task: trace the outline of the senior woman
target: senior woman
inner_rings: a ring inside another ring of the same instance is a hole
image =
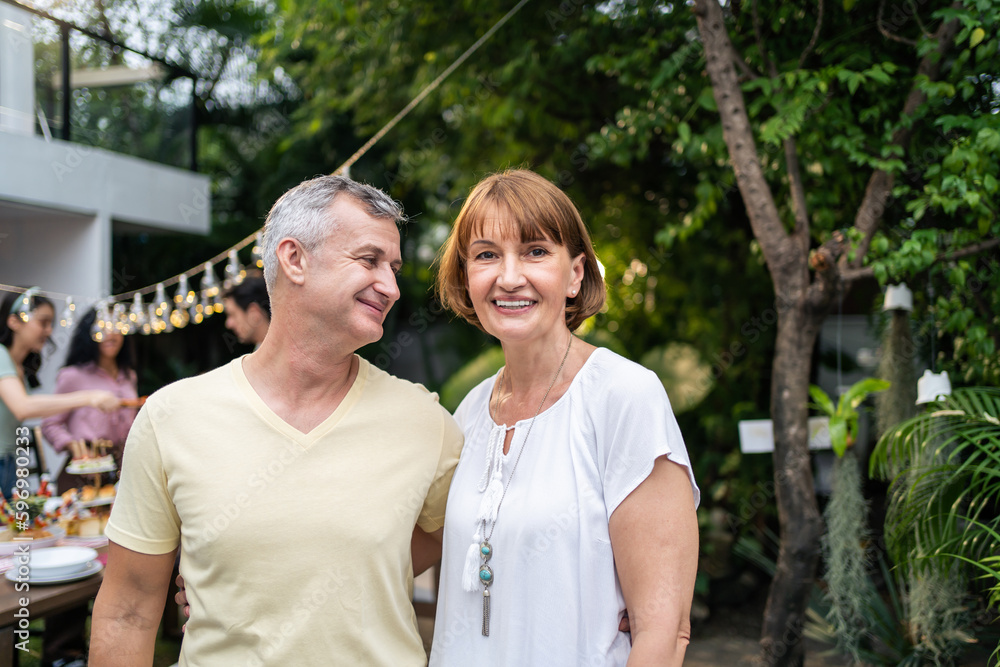
[[[441,259],[437,290],[446,307],[500,341],[505,354],[505,368],[470,392],[454,415],[465,432],[465,445],[450,489],[444,532],[444,552],[431,665],[682,665],[689,636],[689,617],[697,565],[698,535],[695,511],[699,495],[683,440],[661,382],[650,370],[575,337],[572,331],[604,305],[605,287],[586,228],[570,199],[549,181],[530,171],[518,170],[490,175],[475,187],[459,213]],[[617,630],[627,608],[632,636]]]

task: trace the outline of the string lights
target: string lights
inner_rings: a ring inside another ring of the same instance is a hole
[[[184,327],[190,322],[200,323],[213,314],[224,312],[222,292],[216,280],[213,267],[226,258],[224,288],[242,283],[248,272],[238,259],[238,252],[252,243],[251,266],[262,270],[261,236],[262,230],[258,230],[225,251],[196,268],[184,272],[174,277],[140,289],[98,300],[96,308],[98,315],[91,330],[92,337],[98,342],[107,334],[117,331],[125,335],[139,333],[147,335],[168,332]],[[454,71],[526,4],[529,0],[521,0],[419,93],[332,174],[348,175],[351,166]],[[24,294],[20,301],[27,305],[33,293],[53,299],[65,299],[66,307],[59,319],[59,325],[68,328],[72,326],[78,296],[43,291],[33,288]],[[200,297],[189,287],[188,277],[204,273],[200,285]],[[0,291],[22,292],[23,288],[0,284]],[[166,288],[177,285],[173,298],[173,306],[167,296]],[[29,314],[16,305],[13,311],[25,319]],[[153,295],[150,303],[144,305],[142,296]]]

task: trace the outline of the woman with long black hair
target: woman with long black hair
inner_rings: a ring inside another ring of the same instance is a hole
[[[97,313],[91,308],[80,320],[72,335],[66,361],[57,378],[55,394],[65,394],[83,390],[103,390],[111,392],[121,400],[132,401],[137,398],[137,380],[130,341],[119,332],[105,333],[100,342],[93,340],[91,332]],[[122,407],[109,411],[101,411],[89,406],[83,406],[48,418],[43,422],[42,431],[47,441],[58,451],[66,451],[72,442],[83,441],[91,443],[100,440],[111,442],[113,459],[120,465],[126,438],[138,410],[133,407]],[[67,474],[64,470],[58,478],[58,491],[63,492],[79,483],[79,476]]]

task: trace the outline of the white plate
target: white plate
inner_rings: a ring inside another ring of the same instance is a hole
[[[115,496],[111,496],[109,497],[101,497],[88,501],[78,501],[74,504],[78,507],[85,508],[110,505],[113,504],[115,500]]]
[[[23,545],[28,544],[32,550],[54,546],[59,540],[63,538],[66,534],[64,529],[54,525],[50,525],[46,530],[51,533],[51,537],[41,538],[36,538],[32,540],[18,541],[8,541],[0,542],[0,556],[7,556],[14,555],[19,547]]]
[[[67,583],[84,579],[94,575],[102,571],[104,566],[97,560],[89,562],[83,570],[67,575],[55,577],[48,577],[37,575],[32,571],[26,579],[28,583],[38,585],[56,584]],[[17,566],[4,572],[4,577],[12,582],[18,582]]]
[[[31,550],[30,566],[32,571],[32,575],[47,578],[66,576],[82,571],[92,561],[98,557],[97,551],[91,548],[80,546],[58,546],[56,547]]]
[[[89,467],[79,468],[68,464],[65,469],[65,473],[83,476],[100,474],[110,472],[117,470],[117,467],[114,463],[99,467]]]

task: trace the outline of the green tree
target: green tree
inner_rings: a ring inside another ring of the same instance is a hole
[[[776,483],[782,545],[764,621],[761,656],[766,664],[801,665],[803,656],[799,635],[818,558],[817,542],[822,532],[807,456],[806,400],[811,353],[819,328],[831,305],[864,275],[883,275],[872,241],[881,230],[891,271],[906,275],[939,267],[937,263],[995,248],[1000,227],[985,177],[972,176],[947,157],[958,146],[970,152],[991,151],[991,134],[982,127],[998,107],[995,83],[988,73],[996,70],[996,44],[982,45],[986,34],[994,35],[997,15],[988,1],[922,7],[910,2],[902,21],[888,25],[882,3],[849,3],[826,12],[819,3],[815,17],[794,6],[774,7],[762,18],[756,5],[723,7],[711,0],[697,0],[694,9],[703,46],[708,84],[721,121],[724,145],[755,235],[773,279],[779,314],[771,399],[774,423]],[[935,149],[921,153],[947,111],[960,112]],[[933,221],[918,221],[919,201],[934,209]],[[918,262],[904,263],[918,242],[922,251]],[[954,177],[947,186],[935,179],[942,169]],[[963,188],[981,197],[956,200]],[[829,199],[830,190],[840,191],[837,203]],[[776,154],[763,153],[757,146],[772,147]]]
[[[385,152],[362,158],[358,164],[417,213],[409,231],[427,251],[419,262],[431,259],[468,189],[486,173],[510,166],[529,166],[560,184],[573,197],[593,233],[609,286],[609,307],[592,325],[617,337],[636,360],[650,348],[674,340],[694,344],[713,367],[717,387],[685,425],[704,455],[698,475],[720,502],[733,494],[726,479],[760,480],[761,465],[741,469],[731,452],[736,419],[766,411],[767,363],[775,322],[769,315],[740,331],[741,324],[750,322],[769,290],[762,258],[746,241],[746,219],[733,189],[713,203],[709,224],[686,235],[689,246],[681,250],[665,246],[663,230],[691,212],[704,176],[668,142],[656,142],[627,165],[608,159],[603,150],[613,140],[600,130],[621,109],[646,103],[642,77],[604,72],[600,64],[607,54],[633,52],[645,59],[634,67],[670,58],[676,46],[666,37],[683,34],[677,19],[694,29],[689,11],[644,3],[634,15],[620,16],[583,3],[529,3],[381,141]],[[329,119],[349,113],[361,139],[374,133],[512,7],[509,3],[308,3],[287,0],[280,7],[281,21],[260,38],[264,66],[293,80],[302,98],[287,142],[307,144],[323,136]],[[694,62],[698,54],[691,52],[680,63]]]

